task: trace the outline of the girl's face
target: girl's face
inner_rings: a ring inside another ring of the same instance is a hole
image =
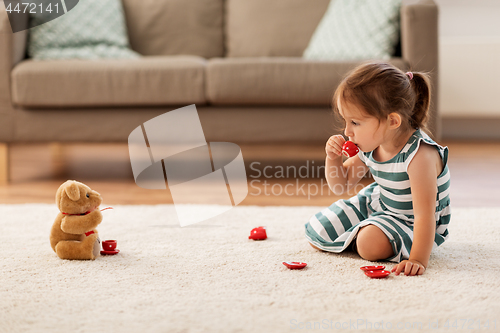
[[[345,121],[346,125],[344,134],[364,152],[369,152],[380,146],[385,140],[386,127],[387,125],[385,121],[380,121],[376,118],[367,114],[353,103],[344,102],[340,104],[337,100],[338,111]]]

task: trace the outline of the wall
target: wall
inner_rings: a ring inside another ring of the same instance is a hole
[[[500,118],[500,19],[500,0],[435,0],[440,10],[440,107],[441,113],[444,118]]]

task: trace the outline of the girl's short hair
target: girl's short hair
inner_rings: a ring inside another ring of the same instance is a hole
[[[397,112],[402,118],[402,134],[412,129],[421,129],[428,133],[427,124],[428,120],[431,94],[429,74],[420,72],[405,72],[388,63],[380,62],[370,62],[359,66],[347,74],[335,91],[332,104],[334,110],[338,115],[338,104],[352,103],[361,108],[369,115],[375,117],[380,121],[387,118],[390,113]]]

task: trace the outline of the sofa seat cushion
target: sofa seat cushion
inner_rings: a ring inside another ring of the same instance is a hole
[[[355,61],[336,62],[307,60],[302,58],[272,57],[262,57],[260,58],[229,58],[225,59],[215,58],[208,61],[207,76],[207,99],[210,104],[217,105],[307,105],[321,106],[330,105],[334,90],[348,71],[362,63]],[[406,71],[407,64],[400,58],[393,58],[389,62]]]
[[[104,106],[132,106],[201,104],[205,103],[204,82],[206,60],[196,56],[159,56],[157,57],[142,57],[137,59],[101,60],[84,61],[78,60],[39,61],[26,60],[20,63],[12,70],[12,96],[14,104],[25,107],[81,107]]]

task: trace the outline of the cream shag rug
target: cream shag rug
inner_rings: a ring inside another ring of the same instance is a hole
[[[56,205],[29,204],[25,205],[0,205],[0,332],[228,332],[367,331],[378,329],[385,331],[467,331],[500,332],[500,209],[454,209],[450,229],[450,239],[432,253],[430,266],[424,275],[416,277],[394,276],[379,280],[367,278],[358,267],[371,264],[352,253],[332,254],[316,251],[309,246],[304,236],[304,222],[323,207],[266,207],[240,206],[208,221],[182,228],[177,223],[173,206],[118,206],[103,212],[104,220],[98,229],[101,239],[117,239],[120,252],[117,256],[102,256],[93,261],[66,261],[58,258],[49,246],[49,232],[57,211]],[[261,225],[267,227],[268,239],[263,241],[248,240],[250,229]],[[309,265],[303,270],[288,270],[282,261],[303,261]],[[201,205],[191,209],[205,209]]]

